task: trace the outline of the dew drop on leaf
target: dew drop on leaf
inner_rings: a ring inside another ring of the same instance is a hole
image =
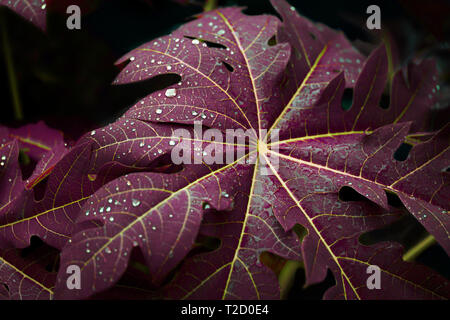
[[[132,203],[133,207],[136,207],[140,205],[140,201],[137,199],[132,199]]]
[[[172,88],[171,89],[167,89],[165,92],[165,96],[168,97],[175,97],[176,95],[176,89]]]

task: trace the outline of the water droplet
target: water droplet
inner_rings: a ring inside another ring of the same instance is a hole
[[[136,207],[140,205],[140,201],[136,199],[132,199],[132,204],[135,208]]]
[[[176,89],[172,88],[171,89],[167,89],[165,92],[166,97],[172,97],[176,96]]]
[[[191,41],[193,42],[191,43],[196,45],[200,43],[198,39],[194,39]]]
[[[158,109],[154,112],[157,114],[162,114],[162,109]]]

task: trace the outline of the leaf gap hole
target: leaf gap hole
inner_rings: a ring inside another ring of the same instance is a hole
[[[201,42],[206,44],[209,48],[214,48],[224,49],[228,48],[224,45],[217,43],[202,39],[194,37],[188,36],[184,36],[185,38],[193,40],[197,40]]]
[[[379,105],[381,109],[387,110],[389,108],[390,104],[390,97],[387,93],[383,93],[380,99]]]
[[[395,160],[400,161],[404,161],[407,159],[412,147],[410,144],[406,143],[402,143],[397,149],[396,151],[395,151],[393,156]]]
[[[353,88],[346,88],[343,93],[342,99],[341,102],[341,106],[344,111],[349,111],[353,103]]]
[[[339,191],[339,198],[340,200],[345,202],[356,201],[364,201],[368,200],[367,198],[362,195],[352,188],[348,186],[343,186]]]
[[[276,35],[273,35],[268,41],[268,43],[267,41],[268,46],[275,46],[277,43]]]
[[[222,61],[223,64],[229,72],[233,72],[234,70],[234,68],[228,63],[224,61]]]

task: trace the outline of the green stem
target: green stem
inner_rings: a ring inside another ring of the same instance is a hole
[[[388,79],[389,85],[392,81],[392,79],[395,71],[394,68],[394,63],[392,54],[391,39],[389,34],[385,32],[384,32],[382,36],[383,41],[385,45],[387,55],[388,63]]]
[[[16,76],[12,54],[6,26],[6,18],[4,13],[0,12],[1,17],[0,20],[2,21],[1,26],[2,32],[2,36],[5,59],[9,82],[13,103],[14,115],[15,119],[20,121],[23,120],[23,113],[20,98],[17,78]]]
[[[436,243],[436,241],[432,235],[429,235],[423,239],[418,243],[408,250],[403,256],[403,260],[406,261],[414,261],[417,256],[418,256],[424,251],[432,245]]]
[[[204,6],[204,10],[205,12],[213,10],[217,8],[218,6],[218,0],[206,0],[206,2]]]
[[[297,261],[289,260],[288,260],[285,265],[281,271],[279,275],[279,280],[281,295],[281,299],[286,299],[288,294],[294,283],[295,275],[297,270],[302,267],[302,263]]]

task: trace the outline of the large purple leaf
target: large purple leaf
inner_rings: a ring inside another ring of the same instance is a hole
[[[174,278],[157,292],[165,298],[271,299],[280,297],[276,276],[260,262],[260,253],[267,251],[288,259],[304,259],[309,285],[324,280],[327,268],[333,271],[337,285],[327,292],[326,298],[371,299],[380,298],[380,291],[367,289],[365,268],[374,262],[382,269],[383,295],[395,298],[449,298],[449,284],[433,271],[401,260],[401,249],[390,242],[365,247],[357,241],[360,235],[394,221],[402,212],[388,206],[386,191],[396,193],[408,209],[427,229],[445,249],[449,250],[448,227],[448,131],[447,127],[414,147],[405,161],[395,160],[394,153],[407,138],[411,127],[421,129],[428,110],[435,84],[416,82],[422,70],[434,74],[433,65],[427,61],[411,66],[407,86],[398,72],[392,90],[390,107],[385,111],[378,106],[387,81],[387,50],[382,46],[364,60],[342,36],[323,26],[315,26],[294,13],[284,1],[275,1],[284,21],[282,30],[279,21],[271,16],[245,16],[236,8],[221,9],[206,13],[167,36],[143,45],[120,59],[118,63],[129,62],[114,83],[121,84],[140,81],[160,75],[174,73],[181,77],[180,83],[152,93],[136,103],[117,122],[82,137],[82,143],[92,146],[87,173],[97,175],[110,162],[135,171],[155,171],[155,164],[165,158],[181,141],[172,136],[175,129],[185,127],[190,132],[195,121],[202,121],[203,125],[224,131],[228,129],[251,129],[248,145],[227,144],[225,153],[246,147],[248,154],[225,165],[183,165],[179,172],[136,172],[116,179],[98,189],[78,212],[78,230],[62,253],[61,267],[55,292],[58,298],[87,298],[114,286],[126,270],[131,249],[137,246],[142,253],[154,286],[161,285],[171,270],[180,265]],[[192,256],[181,262],[189,253],[198,234],[220,238],[221,246],[212,252]],[[82,270],[82,290],[74,291],[65,288],[65,267],[76,263]],[[339,190],[345,186],[353,188],[369,201],[344,202],[339,199]],[[345,87],[354,89],[353,102],[349,110],[342,109],[341,102]],[[210,144],[222,144],[195,135],[187,143],[196,143],[200,153]],[[291,229],[299,222],[309,232],[301,246]],[[276,34],[294,47],[292,55],[287,43],[272,45],[271,38]],[[280,142],[264,131],[279,131]],[[294,30],[298,36],[291,39],[289,30]],[[263,175],[263,166],[272,174]],[[422,183],[425,174],[429,180],[427,184]],[[401,121],[414,120],[412,124]]]
[[[9,8],[24,18],[32,23],[39,28],[44,31],[46,30],[46,6],[47,8],[46,0],[0,0],[0,6],[5,6]]]

